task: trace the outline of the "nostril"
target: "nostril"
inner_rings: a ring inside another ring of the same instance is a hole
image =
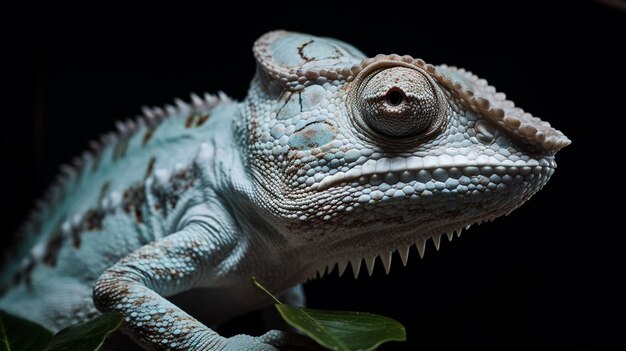
[[[392,106],[396,106],[400,105],[403,101],[404,99],[404,95],[402,91],[396,88],[397,89],[391,89],[385,96],[387,104],[391,105]]]

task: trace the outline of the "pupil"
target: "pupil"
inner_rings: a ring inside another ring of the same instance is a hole
[[[386,95],[386,100],[389,105],[393,106],[397,106],[401,104],[403,100],[403,94],[401,91],[397,90],[390,90]]]

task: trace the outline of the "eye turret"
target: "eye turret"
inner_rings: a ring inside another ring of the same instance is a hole
[[[363,121],[376,132],[390,137],[405,137],[423,134],[428,134],[439,127],[445,119],[445,106],[442,95],[427,76],[416,69],[405,67],[392,67],[373,72],[360,83],[357,92],[356,102],[358,106],[357,111]]]

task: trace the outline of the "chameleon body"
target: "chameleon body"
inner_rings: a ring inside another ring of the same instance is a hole
[[[341,275],[349,263],[357,276],[363,261],[370,272],[379,258],[387,271],[395,250],[405,262],[411,245],[416,245],[421,255],[429,238],[438,248],[441,236],[478,222],[492,220],[517,208],[544,186],[557,167],[553,155],[570,141],[548,124],[518,108],[483,80],[464,70],[448,66],[433,66],[411,56],[379,55],[370,59],[346,42],[278,30],[258,38],[253,49],[258,68],[245,100],[237,103],[223,96],[193,96],[190,104],[179,100],[174,107],[146,109],[139,119],[117,125],[120,131],[105,136],[69,168],[25,228],[24,243],[3,270],[0,308],[55,330],[112,310],[124,314],[124,331],[145,348],[169,350],[263,350],[307,344],[299,338],[275,330],[259,337],[240,335],[226,339],[207,327],[270,303],[249,282],[254,275],[271,291],[298,291],[297,286],[318,273],[337,269]],[[165,298],[183,292],[197,296],[184,303],[185,311]],[[202,316],[203,324],[186,312]]]

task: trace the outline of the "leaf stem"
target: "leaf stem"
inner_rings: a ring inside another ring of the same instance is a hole
[[[1,317],[0,319],[0,335],[2,343],[4,344],[5,350],[10,351],[11,349],[10,345],[9,344],[7,334],[5,330],[4,323]]]
[[[277,305],[282,305],[282,302],[279,300],[265,288],[256,280],[256,277],[252,277],[251,280],[252,284],[257,288],[266,294],[274,300]]]

